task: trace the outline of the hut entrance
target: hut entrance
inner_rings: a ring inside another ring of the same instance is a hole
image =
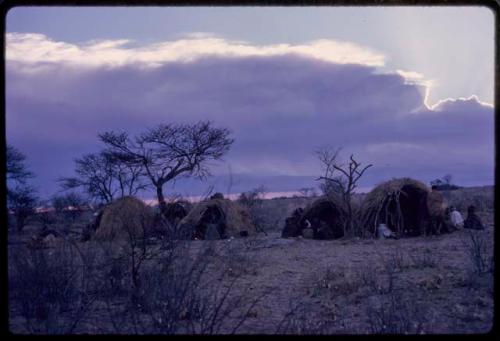
[[[416,236],[421,234],[421,227],[425,218],[425,206],[426,192],[425,192],[414,186],[404,184],[398,192],[393,193],[386,198],[380,217],[380,222],[385,224],[393,231],[401,235]]]
[[[223,211],[219,206],[215,205],[209,205],[203,213],[201,218],[195,228],[195,232],[196,236],[200,239],[209,239],[207,240],[223,239],[227,238],[225,231],[226,231],[226,219],[225,215]]]
[[[371,230],[370,232],[376,235],[379,225],[383,223],[399,236],[417,236],[432,233],[439,233],[439,230],[443,224],[445,215],[444,210],[446,206],[440,193],[430,191],[426,185],[416,180],[408,178],[395,179],[382,183],[374,188],[367,196],[364,201],[364,224]]]
[[[303,210],[300,208],[294,211],[291,217],[287,218],[285,222],[285,226],[282,232],[282,237],[294,237],[304,235],[303,233],[307,229],[312,229],[312,238],[317,239],[336,239],[344,236],[344,232],[340,217],[340,213],[338,207],[333,203],[326,199],[318,199],[305,209]]]
[[[302,224],[304,227],[306,219],[310,223],[313,230],[314,239],[336,239],[344,236],[343,229],[339,221],[339,213],[334,204],[326,200],[323,200],[312,206],[311,209],[306,212],[302,220]]]
[[[238,238],[257,234],[256,229],[252,222],[247,208],[227,199],[221,199],[215,198],[200,202],[191,209],[187,216],[182,219],[179,223],[179,229],[186,232],[186,238],[195,239],[223,239],[231,237]]]

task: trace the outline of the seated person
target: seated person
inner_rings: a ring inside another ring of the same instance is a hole
[[[450,209],[450,218],[452,227],[456,229],[457,230],[462,229],[464,225],[464,221],[462,215],[458,212],[454,206],[451,206]]]
[[[380,223],[378,227],[377,236],[380,239],[385,239],[392,238],[397,239],[397,237],[395,233],[388,228],[386,224],[382,223]]]
[[[476,215],[475,210],[475,206],[472,205],[468,207],[468,215],[465,221],[464,222],[464,228],[482,230],[485,228],[481,221],[481,219]]]

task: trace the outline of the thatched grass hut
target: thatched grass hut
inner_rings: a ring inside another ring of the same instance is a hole
[[[336,239],[344,236],[344,231],[341,219],[341,211],[334,203],[326,198],[321,198],[308,205],[304,210],[298,209],[293,212],[292,216],[286,219],[284,228],[282,232],[282,237],[294,237],[302,235],[305,229],[312,229],[314,239]]]
[[[185,206],[188,206],[183,202],[172,202],[174,203],[169,203],[166,205],[166,209],[164,215],[164,216],[167,220],[168,221],[174,224],[176,224],[180,221],[186,216],[188,211]]]
[[[426,234],[433,232],[439,232],[440,226],[444,225],[445,217],[445,209],[446,205],[441,194],[436,191],[432,191],[423,183],[410,178],[399,178],[390,180],[380,184],[373,189],[366,197],[363,203],[364,220],[364,228],[369,234],[376,235],[377,226],[381,223],[384,223],[394,232],[399,236],[414,236]]]
[[[201,202],[195,205],[186,217],[181,220],[179,229],[186,238],[197,239],[224,239],[230,237],[243,237],[256,234],[256,228],[252,222],[248,209],[236,202],[226,199],[216,197]]]
[[[150,208],[140,200],[132,196],[125,196],[109,204],[103,208],[97,217],[95,223],[95,231],[94,238],[98,240],[129,239],[138,239],[148,235],[152,230],[154,223],[154,214]]]

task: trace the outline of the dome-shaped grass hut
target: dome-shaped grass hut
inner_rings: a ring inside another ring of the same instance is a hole
[[[363,203],[364,219],[364,227],[369,234],[376,235],[377,227],[380,223],[385,223],[390,230],[394,232],[399,236],[415,236],[438,232],[445,224],[445,210],[446,206],[442,194],[436,191],[432,191],[424,184],[416,180],[408,178],[399,178],[384,182],[375,187],[366,197]]]
[[[186,217],[179,222],[180,230],[186,238],[197,239],[224,239],[230,237],[244,237],[256,234],[256,228],[252,222],[247,208],[231,200],[216,197],[201,202],[195,205]]]
[[[190,203],[178,201],[180,202],[167,203],[166,208],[164,215],[164,216],[167,220],[168,221],[174,224],[176,224],[180,221],[187,215],[188,209],[186,208],[189,204]]]
[[[312,229],[314,239],[336,239],[344,236],[343,226],[340,219],[340,209],[332,202],[324,197],[315,201],[304,209],[299,208],[293,212],[291,217],[287,218],[285,222],[285,226],[282,232],[282,238],[295,237],[302,235],[305,229]]]
[[[142,238],[151,232],[154,224],[154,214],[150,208],[140,200],[132,196],[125,196],[109,204],[103,208],[97,216],[94,225],[95,233],[94,238],[98,240],[105,240],[137,238]]]

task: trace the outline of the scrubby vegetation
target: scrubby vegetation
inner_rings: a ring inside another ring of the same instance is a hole
[[[283,198],[260,201],[257,212],[260,216],[262,233],[244,238],[190,241],[128,234],[120,241],[91,239],[82,242],[82,229],[95,219],[91,210],[72,216],[62,212],[39,213],[28,220],[23,234],[9,233],[9,292],[10,330],[15,333],[59,334],[64,333],[155,333],[176,334],[265,333],[271,334],[386,333],[457,333],[486,332],[492,327],[493,301],[493,188],[462,188],[444,196],[460,209],[474,203],[487,228],[482,231],[461,230],[450,234],[389,240],[347,238],[325,241],[298,238],[284,239],[279,237],[285,219],[295,208],[306,205],[317,199],[312,197]],[[35,240],[32,236],[39,236],[41,231],[55,231]]]

